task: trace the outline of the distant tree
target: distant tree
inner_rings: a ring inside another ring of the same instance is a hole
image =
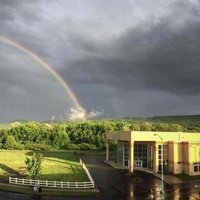
[[[5,142],[4,147],[6,149],[10,149],[8,150],[15,149],[16,146],[16,142],[14,136],[10,135],[11,136],[8,136]]]
[[[122,129],[124,131],[130,131],[131,129],[131,125],[129,124],[125,124]]]
[[[159,131],[164,132],[165,131],[169,131],[169,125],[165,123],[155,123],[154,125],[153,123],[153,127],[152,130],[155,131]]]
[[[53,124],[53,129],[50,136],[50,139],[52,143],[53,148],[56,149],[66,149],[69,143],[70,143],[70,139],[68,135],[65,130],[65,126],[63,125],[59,125],[55,124],[54,126]]]
[[[141,126],[139,126],[141,131],[152,131],[152,125],[150,123],[146,122],[142,124],[139,125]]]
[[[18,122],[14,122],[12,123],[11,123],[10,127],[11,125],[11,129],[12,128],[22,125]]]
[[[172,124],[170,128],[172,129],[169,131],[178,132],[184,131],[184,127],[180,126],[182,125],[176,124]]]
[[[140,131],[140,126],[138,124],[134,123],[135,124],[131,124],[130,129],[134,131]]]
[[[27,157],[25,161],[26,166],[27,164],[27,168],[29,175],[30,175],[34,178],[41,174],[41,170],[42,158],[42,154],[40,153],[34,153],[31,158]]]

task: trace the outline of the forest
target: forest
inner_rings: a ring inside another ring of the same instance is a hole
[[[103,119],[83,121],[65,122],[47,122],[25,121],[22,122],[18,121],[13,122],[8,125],[10,126],[6,128],[0,127],[0,149],[35,150],[96,150],[101,151],[105,150],[105,133],[109,131],[117,131],[121,130],[132,131],[154,131],[177,132],[200,132],[200,116],[198,115],[196,116],[157,117],[145,118],[134,118],[112,119]],[[112,142],[110,146],[111,150],[116,148],[116,143]]]

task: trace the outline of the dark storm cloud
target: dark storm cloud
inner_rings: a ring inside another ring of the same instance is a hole
[[[168,0],[164,1],[156,0],[150,0],[146,1],[140,0],[109,1],[105,0],[99,1],[92,0],[82,1],[77,0],[71,1],[59,0],[55,1],[41,0],[33,1],[13,0],[1,0],[0,5],[0,34],[9,38],[35,53],[61,75],[63,79],[67,82],[83,106],[87,109],[91,109],[93,114],[95,109],[102,110],[105,116],[130,116],[134,115],[177,114],[195,113],[200,109],[199,99],[200,93],[199,89],[200,59],[199,55],[200,49],[200,2],[195,0]],[[35,99],[35,107],[31,105],[33,115],[36,116],[36,107],[44,107],[42,117],[46,111],[50,115],[47,108],[52,102],[48,102],[48,97],[44,95],[45,102],[41,103],[40,98],[46,89],[37,89],[48,84],[48,94],[52,93],[50,98],[56,105],[63,105],[63,91],[58,90],[58,85],[53,81],[52,76],[47,76],[41,72],[35,62],[20,52],[12,52],[13,47],[5,44],[6,48],[1,45],[0,64],[0,92],[11,99],[20,96],[27,95],[28,99]],[[19,98],[16,102],[16,116],[17,114],[17,107],[22,108]],[[51,110],[60,116],[61,106],[57,112],[56,108]],[[4,107],[1,100],[0,109]],[[6,103],[14,104],[11,100]],[[31,73],[34,78],[30,80]],[[3,102],[7,102],[5,97]]]
[[[199,55],[200,49],[200,27],[200,16],[199,7],[196,7],[193,3],[179,2],[171,6],[172,12],[158,19],[152,18],[142,22],[135,27],[125,30],[120,36],[113,39],[105,46],[105,50],[97,40],[95,45],[92,41],[80,39],[76,41],[76,46],[88,53],[91,51],[94,53],[80,61],[72,63],[69,72],[68,80],[73,81],[71,74],[77,74],[80,72],[80,78],[78,75],[76,81],[84,82],[98,83],[99,81],[98,77],[103,75],[106,82],[114,87],[114,86],[125,88],[128,90],[158,90],[172,93],[187,94],[199,94],[200,76],[200,59]],[[99,70],[102,74],[97,74]],[[92,49],[87,47],[92,47]]]

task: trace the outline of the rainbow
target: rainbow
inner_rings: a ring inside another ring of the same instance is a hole
[[[64,88],[69,95],[72,100],[77,108],[82,112],[84,116],[84,120],[86,120],[86,114],[85,110],[81,105],[79,101],[76,96],[68,85],[58,73],[47,63],[43,60],[34,52],[18,43],[14,41],[7,37],[0,35],[0,41],[1,41],[12,46],[17,48],[18,49],[31,57],[35,60],[51,73],[60,83]]]

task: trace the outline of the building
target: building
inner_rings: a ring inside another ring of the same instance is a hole
[[[147,169],[157,173],[157,172],[161,171],[162,167],[164,172],[169,172],[175,174],[179,174],[184,173],[188,175],[200,175],[200,133],[166,132],[159,132],[137,131],[116,131],[106,133],[106,160],[109,161],[109,142],[112,140],[116,140],[118,143],[117,158],[117,164],[122,167],[130,170],[128,171],[133,173],[134,169]]]

